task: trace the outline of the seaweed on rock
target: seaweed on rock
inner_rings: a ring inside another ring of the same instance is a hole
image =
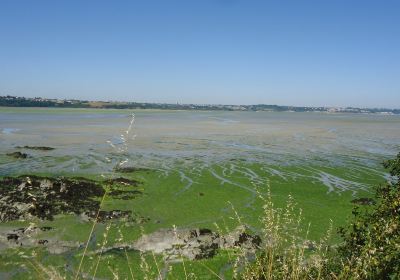
[[[71,213],[79,214],[88,211],[97,211],[100,202],[96,199],[102,196],[105,191],[101,185],[94,181],[81,178],[68,178],[60,177],[54,178],[35,176],[20,176],[18,177],[6,177],[0,180],[0,222],[23,219],[26,219],[33,216],[42,219],[52,220],[56,214]]]

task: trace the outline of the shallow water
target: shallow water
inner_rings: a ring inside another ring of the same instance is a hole
[[[121,144],[121,136],[129,124],[131,113],[135,113],[136,119],[133,132],[137,137],[128,141],[128,156],[130,164],[168,170],[176,164],[193,165],[207,165],[226,161],[232,159],[242,159],[267,165],[304,165],[351,166],[355,164],[373,168],[384,159],[392,157],[400,150],[400,116],[392,116],[348,114],[303,113],[253,112],[206,112],[184,111],[118,110],[31,108],[0,108],[0,175],[31,172],[62,173],[101,173],[110,171],[121,157],[107,142],[117,145]],[[4,155],[17,150],[16,146],[35,146],[49,146],[57,149],[50,151],[23,150],[32,157],[24,160],[17,160]],[[320,173],[319,180],[327,181],[330,177]],[[182,174],[183,180],[190,184],[192,179]]]

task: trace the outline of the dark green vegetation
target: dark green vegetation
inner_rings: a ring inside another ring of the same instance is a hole
[[[340,245],[339,252],[341,257],[349,261],[345,266],[345,273],[361,275],[361,278],[378,279],[387,279],[400,278],[400,152],[396,158],[385,162],[384,166],[388,169],[393,180],[381,185],[376,188],[376,195],[377,205],[372,207],[355,208],[353,212],[354,217],[348,227],[341,228],[340,232],[344,240],[344,244]]]
[[[48,107],[71,108],[92,108],[115,109],[150,109],[173,110],[200,110],[213,111],[217,110],[230,111],[264,111],[285,112],[289,111],[296,112],[330,112],[353,113],[383,113],[400,114],[400,109],[376,108],[354,108],[350,107],[337,109],[326,107],[309,107],[287,106],[261,104],[255,105],[209,105],[187,104],[146,103],[130,102],[112,102],[76,100],[63,100],[39,98],[30,98],[10,96],[0,96],[0,106],[11,107]]]

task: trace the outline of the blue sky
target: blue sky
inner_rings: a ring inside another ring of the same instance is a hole
[[[266,104],[323,106],[400,107],[400,1],[360,1],[344,0],[286,1],[216,0],[110,1],[92,0],[44,1],[0,0],[0,95],[34,96],[99,100],[114,100],[183,103]]]

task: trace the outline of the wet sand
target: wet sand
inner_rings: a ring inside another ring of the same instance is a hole
[[[118,145],[121,140],[120,135],[126,128],[129,123],[129,116],[133,111],[136,116],[134,131],[136,138],[128,143],[129,157],[133,164],[158,168],[185,160],[185,164],[196,163],[208,164],[233,159],[240,159],[272,164],[300,164],[305,161],[325,161],[331,164],[350,164],[355,161],[372,166],[384,159],[395,155],[400,149],[400,116],[390,116],[349,114],[303,113],[237,112],[219,112],[119,110],[8,108],[0,108],[0,175],[9,175],[34,170],[42,172],[62,172],[72,173],[80,171],[93,174],[110,171],[112,167],[106,159],[117,156],[106,140]],[[14,160],[5,155],[17,151],[25,152],[31,156],[24,160]],[[45,146],[55,148],[51,151],[39,151],[23,149],[24,146]]]

